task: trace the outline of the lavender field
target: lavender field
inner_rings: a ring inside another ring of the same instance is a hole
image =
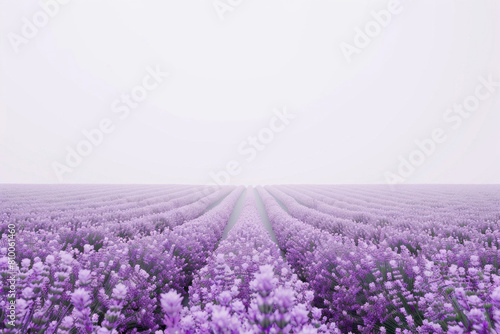
[[[306,186],[224,187],[123,185],[119,186],[88,185],[54,186],[3,185],[0,189],[0,261],[2,290],[0,302],[0,330],[4,333],[305,333],[500,333],[500,275],[499,271],[500,213],[500,186],[421,185],[401,186]]]

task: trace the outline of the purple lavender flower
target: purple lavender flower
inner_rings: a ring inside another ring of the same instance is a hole
[[[180,320],[180,313],[182,309],[182,299],[181,295],[174,291],[169,292],[161,295],[160,304],[161,302],[161,307],[164,313],[163,323],[166,325],[168,329],[175,329]]]
[[[112,297],[116,299],[117,300],[123,301],[126,298],[128,289],[127,288],[124,284],[120,283],[113,289]]]
[[[71,297],[71,301],[74,307],[73,316],[76,320],[76,327],[88,333],[91,333],[93,328],[91,318],[91,312],[89,307],[92,301],[87,291],[81,288],[79,288],[72,293]]]

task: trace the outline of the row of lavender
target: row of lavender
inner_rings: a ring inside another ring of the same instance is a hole
[[[1,209],[2,217],[0,249],[1,257],[2,292],[0,320],[3,333],[97,333],[154,332],[163,326],[160,294],[173,290],[185,295],[194,273],[204,265],[216,246],[243,188],[208,189],[176,186],[161,189],[153,187],[131,189],[75,187],[71,188],[33,190],[19,186],[8,186],[2,190]],[[11,281],[10,266],[12,262],[21,264],[15,282]],[[139,201],[156,201],[162,205],[161,212],[149,211],[150,202],[145,205]],[[168,217],[159,223],[150,217],[157,212]],[[104,212],[118,219],[97,220]],[[15,250],[15,259],[9,258],[10,250]],[[133,233],[123,235],[124,227]],[[7,239],[15,232],[15,240]]]
[[[337,323],[342,331],[425,333],[492,333],[500,328],[500,278],[499,274],[500,208],[500,188],[492,186],[415,186],[390,189],[382,187],[344,187],[276,186],[258,190],[264,200],[280,246],[286,253],[286,258],[302,279],[307,281],[315,292],[314,306],[321,308],[326,316]]]
[[[181,296],[172,292],[162,297],[162,306],[166,314],[164,323],[168,325],[167,333],[340,333],[336,325],[323,316],[321,310],[312,306],[314,295],[308,284],[300,280],[295,272],[284,260],[277,245],[272,241],[262,222],[257,209],[254,192],[249,190],[246,196],[244,207],[236,223],[229,233],[227,238],[220,243],[217,249],[209,258],[206,266],[197,272],[192,285],[189,290],[189,305],[181,309]]]
[[[18,191],[4,191],[2,197],[7,199],[0,204],[1,220],[16,224],[19,236],[17,247],[18,252],[32,259],[36,256],[43,258],[57,250],[77,250],[82,252],[84,244],[88,244],[98,251],[111,242],[118,243],[141,237],[157,234],[180,225],[199,216],[214,204],[226,196],[233,189],[225,188],[220,190],[195,188],[187,189],[176,187],[164,189],[161,197],[157,194],[163,190],[154,187],[144,190],[142,194],[126,189],[122,192],[112,188],[100,196],[92,194],[92,189],[76,187],[71,195],[63,196],[57,190],[51,195],[49,187],[46,196],[36,194],[25,194],[21,189],[19,197]],[[163,207],[158,211],[157,206]]]

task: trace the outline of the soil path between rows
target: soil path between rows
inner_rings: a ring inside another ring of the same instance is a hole
[[[248,188],[243,191],[235,205],[224,230],[223,235],[221,241],[226,240],[228,236],[229,231],[231,230],[238,220],[240,216],[242,210],[244,206],[245,199],[249,190]]]

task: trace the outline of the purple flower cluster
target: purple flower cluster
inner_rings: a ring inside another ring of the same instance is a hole
[[[269,186],[244,191],[244,187],[149,186],[38,186],[6,185],[0,189],[0,333],[90,334],[147,333],[154,334],[207,333],[470,333],[485,334],[500,332],[500,187],[493,186]],[[9,236],[15,226],[15,261],[17,265],[14,299],[11,294]],[[14,327],[8,316],[8,307],[14,301],[15,305]]]

